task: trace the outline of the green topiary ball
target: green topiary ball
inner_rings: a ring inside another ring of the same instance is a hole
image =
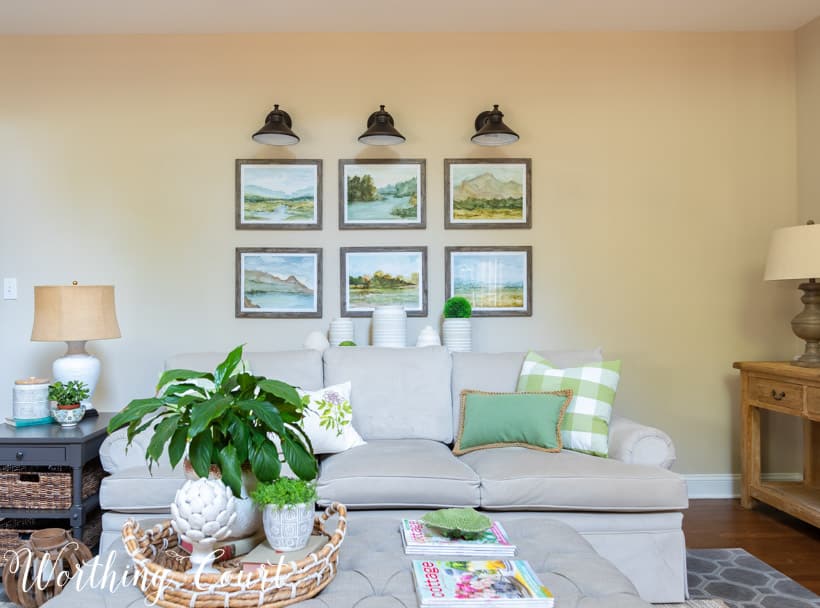
[[[455,296],[450,298],[445,302],[444,309],[444,318],[470,318],[472,313],[472,307],[470,303],[465,297]]]
[[[345,347],[356,346],[356,343],[352,341],[348,340],[339,343],[340,348],[341,347]]]

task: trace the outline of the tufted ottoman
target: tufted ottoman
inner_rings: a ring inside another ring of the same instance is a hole
[[[574,529],[557,520],[529,517],[524,513],[498,516],[511,539],[518,547],[516,558],[528,560],[541,580],[556,596],[556,608],[651,608],[649,604],[639,598],[633,585],[611,563],[600,557]],[[338,573],[335,580],[318,596],[297,605],[306,608],[413,608],[418,607],[409,562],[420,556],[404,556],[398,525],[401,517],[418,517],[424,512],[392,511],[355,511],[349,513],[348,535],[343,544]],[[129,586],[112,593],[106,590],[85,588],[81,591],[70,584],[61,594],[44,605],[48,608],[96,608],[145,606],[145,598],[138,590]],[[119,550],[114,561],[116,570],[122,571],[130,562],[125,550]]]

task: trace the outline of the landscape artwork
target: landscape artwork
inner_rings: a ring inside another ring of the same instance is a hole
[[[445,227],[450,228],[531,228],[530,176],[531,172],[531,159],[499,159],[469,160],[445,159],[445,198],[448,202],[445,211]]]
[[[340,183],[340,228],[423,228],[425,224],[424,199],[424,183],[425,179],[424,160],[341,160],[339,169]]]
[[[370,316],[374,308],[381,305],[402,305],[409,316],[427,316],[426,265],[426,247],[360,248],[341,248],[342,316]]]
[[[445,253],[446,297],[459,296],[465,297],[472,305],[473,316],[531,316],[531,246],[524,247],[447,247]]]
[[[307,248],[237,248],[236,253],[237,276],[236,317],[256,317],[279,318],[302,317],[321,317],[321,249]]]
[[[236,165],[236,228],[241,229],[321,229],[321,160],[237,160]]]

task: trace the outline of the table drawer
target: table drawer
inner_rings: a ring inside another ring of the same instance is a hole
[[[765,404],[772,405],[797,411],[802,413],[803,405],[803,386],[798,384],[783,382],[757,377],[750,378],[749,395],[752,400]]]
[[[59,465],[66,461],[66,446],[52,446],[0,445],[0,461],[7,463],[27,464],[33,463]]]
[[[820,417],[820,388],[812,387],[807,387],[807,411],[808,415]]]

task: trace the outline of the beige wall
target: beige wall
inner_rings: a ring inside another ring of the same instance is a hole
[[[797,53],[796,58],[797,73],[798,175],[799,214],[801,223],[811,218],[820,223],[820,160],[820,17],[798,30],[796,34]]]
[[[63,346],[30,342],[33,285],[71,282],[116,284],[122,339],[91,344],[105,364],[97,403],[108,410],[149,392],[163,359],[173,352],[226,349],[245,341],[252,350],[298,348],[309,330],[324,329],[339,310],[338,248],[347,245],[421,244],[429,247],[430,319],[410,321],[412,339],[424,324],[437,322],[443,302],[443,246],[477,244],[532,244],[534,248],[534,317],[475,320],[475,343],[480,350],[603,346],[609,355],[625,360],[617,411],[670,431],[679,446],[679,471],[693,473],[738,472],[737,378],[730,366],[733,360],[787,357],[797,346],[787,325],[797,306],[793,287],[762,283],[761,276],[770,231],[797,221],[794,34],[650,34],[282,35],[159,37],[0,37],[0,276],[19,278],[20,299],[0,302],[0,391],[7,391],[2,407],[8,415],[12,380],[27,374],[45,374]],[[531,231],[447,231],[443,229],[442,161],[443,157],[532,156],[534,223]],[[324,158],[325,228],[322,232],[236,232],[233,227],[234,158]],[[427,158],[428,228],[424,231],[337,231],[337,159],[398,156]],[[236,320],[233,308],[235,246],[324,246],[324,320]],[[498,102],[523,139],[512,147],[485,150],[469,143],[474,115]],[[249,139],[275,101],[291,112],[303,143],[285,150],[257,145]],[[367,114],[385,102],[409,142],[394,149],[367,148],[356,143]],[[774,461],[774,470],[795,470],[789,454]],[[358,340],[366,335],[366,321],[357,321]]]

